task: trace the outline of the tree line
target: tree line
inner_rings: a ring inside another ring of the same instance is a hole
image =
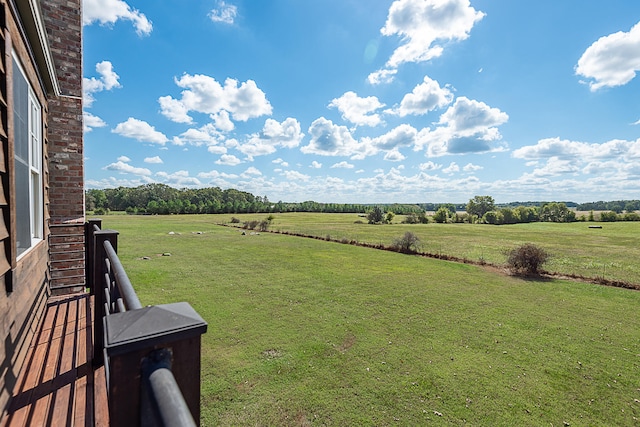
[[[186,188],[177,189],[164,184],[154,183],[139,186],[134,188],[122,187],[103,189],[90,189],[85,192],[85,203],[86,209],[100,215],[112,211],[125,211],[131,214],[208,214],[231,213],[273,213],[296,212],[353,213],[365,213],[371,209],[373,205],[364,204],[321,203],[313,201],[295,202],[271,201],[266,197],[256,196],[250,193],[233,189],[222,189],[218,187],[195,189]],[[408,204],[385,204],[384,209],[401,215],[423,211],[419,206]]]
[[[640,201],[595,202],[591,204],[569,205],[565,202],[529,202],[519,205],[497,205],[492,196],[476,196],[464,204],[443,203],[401,204],[357,204],[323,203],[312,201],[296,202],[270,201],[267,196],[261,197],[240,190],[215,187],[196,189],[185,188],[177,189],[164,184],[153,183],[132,188],[126,187],[87,190],[85,194],[86,209],[99,215],[112,211],[125,211],[131,214],[161,214],[276,213],[299,212],[334,213],[350,213],[365,214],[369,223],[380,223],[391,222],[395,215],[402,215],[404,223],[453,222],[500,224],[510,224],[542,221],[546,222],[601,221],[640,221],[640,216],[635,211],[640,209]],[[573,205],[579,210],[591,211],[588,216],[577,217]],[[593,210],[605,211],[595,216]],[[434,212],[431,216],[426,212]]]

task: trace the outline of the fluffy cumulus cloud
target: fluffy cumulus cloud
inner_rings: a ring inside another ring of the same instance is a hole
[[[146,163],[153,164],[162,164],[164,163],[160,157],[159,156],[156,156],[152,157],[148,157],[144,159],[145,164]]]
[[[153,143],[163,145],[168,142],[168,138],[163,133],[156,131],[154,127],[143,121],[131,117],[126,121],[118,124],[112,131],[112,132],[128,138],[136,139],[136,141]]]
[[[401,124],[387,133],[375,138],[371,139],[370,143],[376,148],[382,150],[390,150],[413,145],[417,135],[417,130],[410,125],[406,124]]]
[[[354,139],[348,128],[335,124],[330,120],[322,117],[315,120],[310,126],[308,130],[311,139],[308,145],[301,147],[301,151],[306,154],[315,154],[327,156],[350,156],[353,158],[362,158],[366,155],[363,151],[363,146]]]
[[[185,170],[181,170],[173,173],[161,172],[156,173],[156,176],[165,184],[177,187],[198,187],[202,186],[202,182],[195,177],[189,176],[189,172]]]
[[[453,95],[450,89],[446,87],[441,87],[437,81],[425,76],[422,83],[416,86],[411,93],[405,95],[402,100],[398,108],[393,112],[402,117],[409,115],[422,115],[439,108],[443,108],[450,104],[453,99]]]
[[[149,176],[152,174],[150,170],[146,168],[135,167],[119,159],[117,162],[109,164],[104,168],[105,170],[116,171],[121,173],[125,173],[143,176]]]
[[[224,154],[214,163],[221,165],[231,166],[235,166],[243,162],[240,159],[233,155],[228,154]]]
[[[102,91],[121,87],[118,74],[114,72],[112,63],[109,61],[103,61],[96,64],[95,70],[99,75],[99,77],[83,78],[83,90],[84,106],[87,108],[91,106],[95,100],[93,94]]]
[[[225,3],[224,1],[218,1],[217,7],[211,10],[208,15],[211,20],[216,23],[233,24],[237,15],[237,7],[234,5]]]
[[[441,116],[435,130],[425,128],[417,135],[415,149],[419,150],[426,146],[428,156],[441,156],[447,154],[454,154],[477,153],[499,151],[503,151],[507,148],[502,142],[502,136],[497,128],[508,121],[508,115],[497,108],[493,108],[482,102],[463,97],[459,97]]]
[[[358,96],[355,92],[350,91],[343,94],[341,97],[333,99],[328,106],[339,110],[343,119],[359,126],[376,126],[382,122],[380,115],[373,112],[385,106],[376,97],[372,96],[363,98]]]
[[[172,140],[173,144],[181,146],[187,145],[212,147],[213,146],[219,146],[224,140],[224,136],[216,128],[213,124],[209,123],[199,128],[190,128],[178,136],[174,136]]]
[[[91,113],[85,111],[83,114],[83,128],[85,133],[91,132],[94,128],[105,127],[107,124],[100,118],[91,114]]]
[[[587,48],[579,60],[575,70],[576,74],[589,79],[588,83],[592,91],[607,87],[614,87],[626,84],[632,80],[640,69],[640,21],[628,32],[618,32],[602,37]]]
[[[595,186],[595,180],[610,177],[596,186],[602,189],[608,185],[614,185],[619,187],[616,191],[628,191],[640,177],[640,139],[634,141],[614,140],[603,143],[590,143],[552,138],[548,138],[539,141],[534,145],[522,147],[512,152],[513,157],[527,160],[527,166],[533,167],[532,172],[525,174],[528,179],[550,179],[554,177],[566,175],[575,176],[578,181],[568,188],[586,188],[587,182]]]
[[[83,25],[90,25],[95,22],[105,25],[112,25],[121,20],[132,21],[138,35],[149,35],[152,31],[152,24],[143,13],[133,8],[123,0],[83,0]]]
[[[336,169],[334,168],[347,169],[352,169],[356,166],[345,161],[341,161],[343,162],[339,162],[334,164],[329,168]]]
[[[261,132],[255,134],[250,136],[246,143],[242,143],[236,148],[251,159],[256,156],[271,154],[277,151],[278,148],[293,148],[299,145],[304,135],[301,131],[300,123],[295,118],[287,118],[281,123],[273,119],[267,119]]]
[[[218,115],[223,111],[227,112],[235,121],[246,121],[253,118],[271,114],[272,108],[263,91],[257,87],[256,83],[252,80],[241,83],[234,79],[228,78],[223,85],[213,78],[205,75],[193,75],[185,74],[174,82],[183,89],[180,100],[165,95],[159,99],[162,114],[170,120],[180,123],[190,123],[194,120],[188,115],[191,111],[213,115]]]
[[[474,25],[484,17],[484,13],[475,10],[470,4],[469,0],[395,0],[389,10],[387,20],[380,32],[386,36],[399,36],[402,43],[393,53],[387,62],[385,68],[372,73],[369,77],[369,82],[373,84],[387,82],[392,80],[396,70],[402,63],[427,61],[443,54],[443,43],[467,39]]]

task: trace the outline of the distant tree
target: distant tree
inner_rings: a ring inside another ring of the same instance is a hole
[[[434,213],[433,218],[437,223],[446,223],[451,213],[446,207],[442,206]]]
[[[513,210],[517,217],[518,223],[527,223],[534,222],[538,220],[538,212],[535,207],[527,206],[519,206]]]
[[[384,220],[387,223],[392,223],[394,216],[395,218],[395,213],[390,211],[386,213]]]
[[[505,224],[515,224],[519,222],[519,218],[516,212],[510,208],[503,208],[499,210],[499,212],[502,216],[502,223]]]
[[[614,222],[618,220],[618,215],[616,212],[612,211],[607,211],[609,212],[602,212],[600,215],[600,221],[605,222]]]
[[[501,212],[492,210],[485,213],[482,219],[484,223],[496,225],[503,224],[504,220],[504,218]]]
[[[541,207],[539,216],[541,221],[550,222],[574,222],[576,218],[575,212],[571,210],[567,207],[565,203],[559,203],[554,202],[545,204]]]
[[[382,210],[379,206],[374,206],[367,214],[367,218],[369,223],[371,224],[375,224],[380,223],[382,222],[384,218],[384,214]]]
[[[487,212],[495,210],[495,202],[492,196],[476,196],[472,199],[470,199],[466,206],[466,210],[468,214],[472,215],[476,215],[478,218],[482,218]]]
[[[447,209],[451,214],[455,214],[456,212],[456,208],[455,204],[449,203],[444,203],[439,205],[438,204],[438,209],[443,208]]]
[[[417,214],[413,213],[408,213],[402,221],[402,223],[407,224],[415,224],[419,223],[419,219]]]

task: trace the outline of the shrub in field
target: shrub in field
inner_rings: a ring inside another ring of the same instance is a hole
[[[394,240],[392,247],[399,252],[406,253],[416,253],[420,246],[420,240],[417,235],[411,232],[407,231],[403,236]]]
[[[259,231],[264,232],[268,231],[268,229],[271,223],[269,220],[264,220],[260,222],[259,221],[258,227]]]
[[[236,217],[232,217],[230,221],[233,225],[234,224],[240,223],[240,219]]]
[[[243,228],[246,229],[254,230],[259,225],[259,221],[255,220],[250,220],[252,221],[247,221],[243,223]]]
[[[507,252],[507,265],[514,273],[518,274],[537,275],[540,271],[543,264],[549,260],[550,256],[545,250],[531,243],[526,243]]]
[[[602,212],[600,215],[600,221],[603,222],[614,222],[618,220],[618,215],[616,212],[612,211],[607,211],[609,212]]]

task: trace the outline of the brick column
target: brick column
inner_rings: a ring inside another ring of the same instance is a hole
[[[62,96],[49,95],[47,140],[48,189],[49,237],[51,256],[51,288],[62,293],[62,289],[69,291],[81,289],[85,286],[84,233],[85,212],[84,207],[84,171],[82,99],[82,25],[81,0],[44,0],[41,4],[60,89]]]

